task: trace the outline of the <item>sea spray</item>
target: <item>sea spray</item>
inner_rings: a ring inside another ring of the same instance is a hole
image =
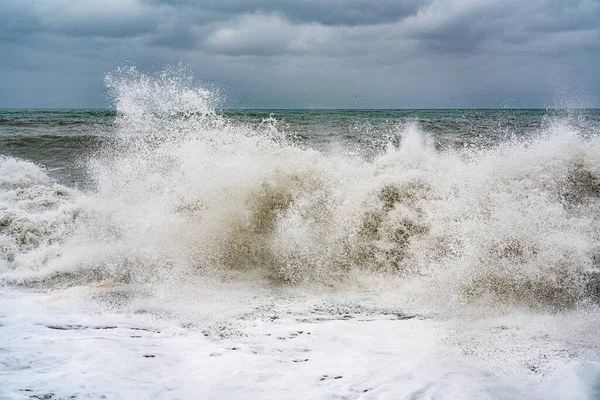
[[[237,279],[263,279],[267,282],[286,285],[311,282],[343,284],[350,277],[355,280],[375,275],[419,283],[421,301],[511,303],[528,306],[561,308],[596,300],[600,249],[600,142],[597,136],[584,135],[566,121],[556,120],[544,131],[526,139],[509,139],[495,146],[460,150],[437,148],[417,124],[407,124],[397,131],[397,138],[375,157],[363,159],[338,152],[323,152],[302,148],[272,117],[257,127],[227,119],[215,110],[213,96],[179,75],[166,73],[155,78],[124,68],[107,76],[107,84],[116,99],[116,133],[88,162],[94,189],[84,192],[54,184],[40,166],[9,157],[0,159],[0,223],[4,283],[71,285],[108,280],[129,283],[151,283],[193,275],[218,277],[233,273]]]

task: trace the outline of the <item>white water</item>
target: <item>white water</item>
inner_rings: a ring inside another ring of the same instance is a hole
[[[557,121],[549,130],[527,142],[502,143],[493,149],[463,152],[435,151],[417,125],[401,131],[402,143],[369,162],[338,154],[326,154],[293,145],[274,120],[266,120],[258,130],[227,121],[212,111],[210,93],[193,89],[185,79],[167,74],[157,79],[122,70],[106,79],[116,98],[118,134],[112,145],[89,162],[96,189],[85,193],[53,183],[38,165],[11,158],[0,159],[0,272],[7,289],[0,302],[2,349],[1,396],[15,399],[52,391],[58,399],[70,395],[116,398],[187,398],[202,393],[207,398],[486,398],[593,398],[598,395],[598,272],[600,256],[600,144],[597,138],[584,138],[566,122]],[[131,338],[131,328],[144,328],[142,338]],[[420,317],[398,320],[397,313]]]
[[[394,315],[353,309],[351,305],[336,303],[326,296],[271,295],[272,305],[254,313],[240,313],[238,318],[225,317],[218,323],[209,323],[215,316],[205,309],[205,318],[190,317],[204,328],[188,325],[186,319],[158,317],[152,315],[91,311],[97,304],[82,304],[82,291],[89,295],[106,289],[90,287],[52,294],[5,293],[0,300],[3,341],[0,398],[26,398],[54,393],[56,397],[133,399],[212,398],[320,398],[370,399],[374,398],[439,399],[470,398],[489,399],[594,399],[599,395],[600,367],[597,358],[599,321],[596,315],[579,312],[545,315],[519,312],[493,317],[474,316],[448,319],[441,317],[400,320]],[[220,286],[238,299],[255,303],[250,293]],[[211,303],[208,308],[225,308]],[[207,299],[187,298],[204,303]]]

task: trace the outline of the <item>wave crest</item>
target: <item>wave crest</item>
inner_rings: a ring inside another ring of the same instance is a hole
[[[5,281],[30,283],[39,281],[68,283],[108,279],[129,282],[153,282],[188,274],[220,274],[232,271],[265,276],[276,282],[341,282],[352,274],[385,274],[424,283],[422,297],[465,302],[487,299],[533,306],[567,307],[597,297],[600,262],[600,144],[597,137],[584,138],[566,123],[556,123],[544,135],[531,140],[506,142],[494,148],[462,151],[436,150],[415,124],[400,132],[401,140],[371,161],[299,148],[274,121],[265,121],[258,129],[224,119],[210,105],[210,93],[188,87],[191,82],[165,74],[155,79],[130,70],[109,76],[106,82],[116,96],[118,136],[89,165],[97,189],[86,193],[51,183],[43,170],[30,163],[10,158],[0,159],[0,183],[2,210],[0,221]]]

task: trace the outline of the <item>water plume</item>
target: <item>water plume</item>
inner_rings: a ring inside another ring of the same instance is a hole
[[[583,135],[565,121],[556,121],[545,131],[526,139],[511,139],[491,147],[460,150],[437,149],[417,125],[411,123],[398,132],[398,139],[372,159],[358,159],[340,152],[328,153],[304,148],[272,117],[256,127],[229,120],[216,111],[212,93],[194,87],[191,80],[170,72],[152,78],[127,67],[107,76],[107,85],[116,100],[116,134],[88,163],[94,189],[84,192],[53,183],[40,166],[12,158],[0,158],[0,225],[4,282],[27,284],[72,284],[104,280],[150,283],[192,275],[217,276],[234,272],[239,279],[261,276],[267,282],[287,285],[308,282],[343,284],[351,276],[382,275],[421,283],[423,300],[471,302],[486,301],[559,308],[572,306],[597,299],[600,262],[600,143],[597,136]]]

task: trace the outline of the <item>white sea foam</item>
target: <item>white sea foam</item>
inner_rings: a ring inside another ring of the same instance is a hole
[[[313,295],[309,297],[290,296],[272,296],[273,306],[258,313],[243,314],[216,322],[204,308],[207,319],[193,319],[192,329],[185,319],[157,319],[148,314],[94,313],[81,304],[82,297],[73,290],[50,295],[13,292],[0,293],[2,345],[2,367],[0,371],[0,398],[103,398],[120,399],[177,398],[326,399],[337,398],[360,399],[391,398],[414,399],[558,399],[581,400],[596,399],[599,393],[600,365],[598,358],[597,317],[574,311],[552,316],[522,312],[508,316],[464,319],[428,318],[399,319],[395,314],[384,315],[366,310],[356,313],[347,305],[332,306],[323,296]],[[239,309],[257,301],[248,294],[236,298]],[[228,287],[229,297],[243,294]],[[99,287],[90,290],[99,294],[105,289]],[[207,300],[198,298],[203,307]]]
[[[106,78],[117,105],[116,136],[88,162],[93,190],[81,191],[54,183],[43,168],[25,160],[0,157],[0,278],[5,288],[0,295],[0,333],[5,340],[1,343],[0,397],[163,398],[424,398],[533,398],[590,399],[598,397],[599,365],[598,269],[600,265],[600,143],[598,137],[583,135],[566,121],[555,121],[548,129],[525,140],[508,141],[487,149],[437,150],[417,124],[396,132],[401,140],[370,161],[337,151],[328,153],[302,148],[271,118],[254,128],[222,117],[213,109],[211,93],[194,88],[189,80],[169,73],[153,78],[125,68]]]

